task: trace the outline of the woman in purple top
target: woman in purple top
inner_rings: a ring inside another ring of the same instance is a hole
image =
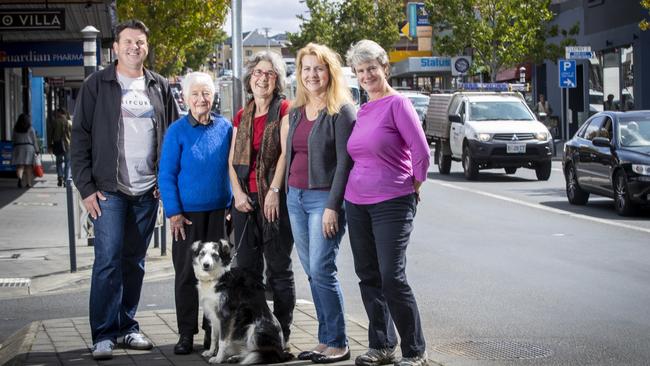
[[[337,276],[336,258],[345,226],[345,215],[343,211],[343,196],[352,163],[346,148],[355,118],[355,113],[350,92],[345,81],[338,55],[326,46],[310,43],[299,51],[297,57],[297,90],[296,99],[289,114],[289,128],[287,144],[287,184],[288,188],[287,203],[291,226],[296,248],[309,282],[319,324],[318,331],[318,344],[313,349],[300,353],[298,358],[316,363],[331,363],[350,359],[350,353],[345,327],[342,291]]]
[[[375,366],[394,362],[397,341],[395,326],[401,338],[402,359],[394,364],[404,366],[427,365],[425,343],[416,300],[406,278],[406,252],[419,198],[419,189],[426,176],[429,164],[430,151],[417,114],[408,99],[391,88],[387,80],[389,65],[387,54],[376,42],[363,40],[351,47],[347,54],[347,62],[354,70],[361,86],[369,94],[369,101],[357,112],[357,121],[348,142],[347,149],[354,164],[348,180],[344,197],[349,229],[349,234],[356,272],[360,280],[360,290],[369,321],[369,350],[354,361],[359,366]]]

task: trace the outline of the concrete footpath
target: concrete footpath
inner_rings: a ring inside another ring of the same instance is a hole
[[[69,253],[65,188],[56,187],[56,177],[52,155],[45,155],[43,159],[46,172],[44,178],[37,178],[34,187],[27,189],[17,189],[15,178],[6,175],[0,178],[0,299],[33,296],[79,290],[88,288],[93,257],[93,247],[88,246],[85,239],[76,241],[77,271],[71,274]],[[113,360],[98,362],[93,360],[90,351],[92,345],[87,317],[60,319],[48,319],[47,313],[43,313],[43,320],[31,323],[8,338],[0,347],[0,365],[192,365],[207,364],[207,360],[201,357],[203,333],[195,337],[195,350],[193,354],[180,356],[173,354],[173,347],[177,340],[175,309],[152,311],[142,311],[137,314],[143,333],[152,339],[156,347],[149,351],[136,351],[119,348],[115,349]],[[317,342],[317,320],[313,304],[300,299],[296,307],[290,344],[293,354],[312,348]],[[172,277],[171,247],[167,247],[167,255],[161,256],[161,248],[155,248],[152,242],[147,255],[145,282]],[[354,365],[354,358],[365,351],[367,346],[367,325],[347,317],[348,333],[352,358],[339,365]],[[288,364],[301,365],[312,364],[308,361],[293,361]]]

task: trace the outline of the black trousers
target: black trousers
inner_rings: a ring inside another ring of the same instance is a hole
[[[251,271],[262,283],[264,272],[264,268],[266,263],[267,284],[273,293],[273,312],[281,325],[285,341],[289,339],[290,331],[296,299],[294,277],[292,266],[291,254],[293,247],[293,241],[284,192],[280,192],[281,197],[280,206],[279,233],[271,240],[265,243],[262,236],[263,232],[263,210],[259,207],[257,193],[249,194],[255,210],[248,213],[240,212],[235,207],[231,210],[235,241],[236,257],[233,265]]]
[[[186,239],[174,240],[172,244],[172,259],[175,272],[175,292],[176,314],[179,334],[188,336],[198,333],[198,320],[199,304],[197,283],[192,264],[192,253],[191,246],[196,240],[207,241],[217,241],[224,238],[224,219],[225,209],[202,212],[188,212],[183,214],[193,225],[185,225]],[[209,321],[203,316],[202,328],[209,333],[210,329]]]
[[[406,272],[406,252],[416,211],[416,202],[415,193],[374,204],[358,205],[345,200],[349,234],[356,273],[360,280],[359,285],[363,303],[369,319],[369,348],[379,349],[397,346],[396,327],[401,339],[401,348],[403,357],[415,357],[423,354],[426,346],[421,326],[419,311],[412,291],[407,281]]]

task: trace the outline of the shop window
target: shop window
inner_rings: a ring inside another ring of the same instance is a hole
[[[604,109],[623,110],[634,110],[634,102],[633,47],[629,46],[596,52],[596,57],[590,60],[589,87],[589,95],[590,113],[595,113]],[[608,102],[608,96],[613,102]]]

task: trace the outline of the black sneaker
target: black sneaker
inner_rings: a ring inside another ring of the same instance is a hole
[[[369,348],[367,352],[359,356],[355,360],[355,365],[360,366],[377,366],[387,364],[393,364],[396,360],[396,349],[394,346],[393,348],[377,349]]]

